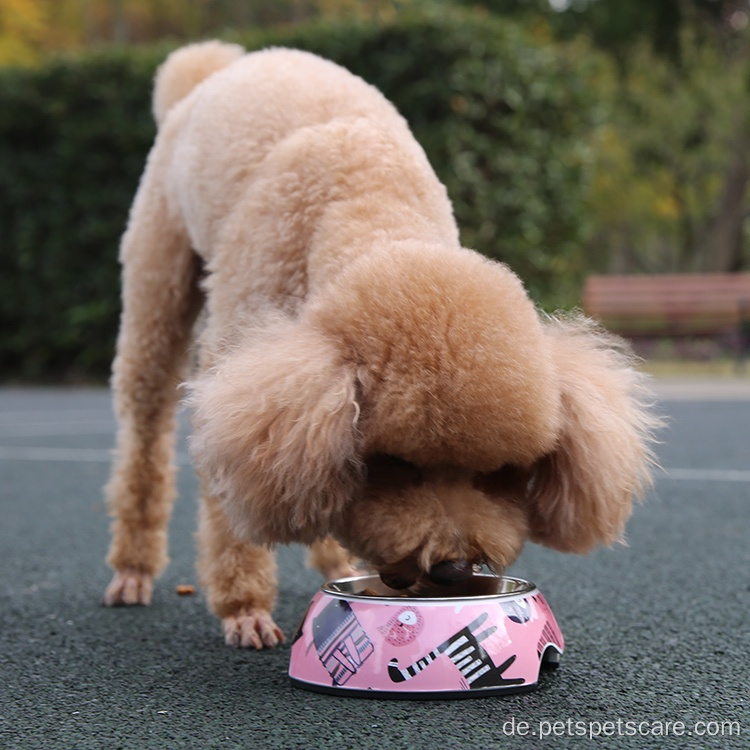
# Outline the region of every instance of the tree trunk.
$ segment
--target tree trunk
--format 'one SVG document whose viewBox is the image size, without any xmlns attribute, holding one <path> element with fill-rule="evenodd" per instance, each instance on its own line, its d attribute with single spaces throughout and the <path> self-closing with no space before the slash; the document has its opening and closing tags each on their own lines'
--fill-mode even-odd
<svg viewBox="0 0 750 750">
<path fill-rule="evenodd" d="M 746 195 L 748 183 L 750 179 L 750 162 L 747 153 L 750 148 L 750 129 L 747 122 L 743 122 L 730 157 L 730 161 L 726 170 L 723 189 L 714 219 L 709 226 L 702 252 L 701 265 L 703 270 L 709 272 L 731 272 L 741 270 L 743 258 L 743 226 L 747 210 Z"/>
<path fill-rule="evenodd" d="M 116 44 L 125 44 L 128 40 L 128 22 L 123 4 L 123 0 L 112 0 L 111 4 L 112 14 L 112 41 Z"/>
</svg>

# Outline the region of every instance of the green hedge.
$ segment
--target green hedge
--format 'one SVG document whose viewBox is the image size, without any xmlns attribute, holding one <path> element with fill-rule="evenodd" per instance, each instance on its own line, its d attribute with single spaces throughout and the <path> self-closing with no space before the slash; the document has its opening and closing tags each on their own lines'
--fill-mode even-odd
<svg viewBox="0 0 750 750">
<path fill-rule="evenodd" d="M 252 49 L 273 44 L 302 47 L 337 61 L 379 87 L 406 116 L 453 199 L 464 244 L 507 262 L 523 277 L 533 296 L 545 307 L 574 303 L 580 275 L 586 171 L 585 148 L 593 111 L 587 69 L 571 49 L 538 42 L 524 29 L 483 16 L 457 11 L 449 14 L 404 16 L 384 25 L 321 24 L 265 33 L 233 34 L 232 39 Z M 92 52 L 78 58 L 52 61 L 37 71 L 0 70 L 0 379 L 7 380 L 105 379 L 110 369 L 119 312 L 117 246 L 155 128 L 149 115 L 152 74 L 170 46 Z"/>
</svg>

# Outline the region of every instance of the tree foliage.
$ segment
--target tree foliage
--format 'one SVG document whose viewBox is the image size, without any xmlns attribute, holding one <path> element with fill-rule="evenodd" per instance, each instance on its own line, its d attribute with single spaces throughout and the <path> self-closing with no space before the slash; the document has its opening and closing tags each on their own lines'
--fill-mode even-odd
<svg viewBox="0 0 750 750">
<path fill-rule="evenodd" d="M 556 18 L 558 34 L 586 33 L 615 63 L 617 72 L 598 93 L 610 105 L 606 126 L 599 132 L 596 147 L 599 167 L 592 202 L 592 217 L 597 228 L 595 242 L 609 248 L 607 267 L 621 271 L 736 271 L 750 268 L 748 203 L 750 131 L 750 4 L 745 0 L 634 0 L 625 4 L 614 0 L 574 0 L 573 6 Z"/>
<path fill-rule="evenodd" d="M 52 53 L 69 52 L 93 45 L 154 42 L 163 39 L 190 40 L 211 35 L 224 35 L 231 29 L 265 28 L 276 25 L 295 25 L 322 17 L 335 18 L 339 20 L 368 20 L 379 22 L 393 19 L 397 13 L 421 4 L 421 0 L 260 0 L 253 2 L 246 0 L 103 0 L 0 0 L 0 65 L 37 65 Z"/>
<path fill-rule="evenodd" d="M 39 0 L 0 0 L 0 66 L 12 64 L 29 65 L 38 59 L 38 49 L 44 36 L 46 21 L 44 10 Z"/>
</svg>

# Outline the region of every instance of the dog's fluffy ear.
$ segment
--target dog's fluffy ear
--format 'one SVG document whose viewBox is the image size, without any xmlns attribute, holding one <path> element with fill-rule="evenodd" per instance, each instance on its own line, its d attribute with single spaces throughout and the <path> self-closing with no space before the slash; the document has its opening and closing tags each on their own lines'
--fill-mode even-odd
<svg viewBox="0 0 750 750">
<path fill-rule="evenodd" d="M 259 544 L 298 542 L 309 543 L 327 534 L 332 516 L 339 513 L 354 491 L 363 472 L 357 455 L 357 405 L 354 368 L 344 363 L 333 345 L 324 335 L 303 323 L 281 320 L 223 358 L 219 364 L 191 385 L 189 403 L 193 408 L 194 431 L 190 450 L 209 491 L 220 497 L 238 536 Z"/>
<path fill-rule="evenodd" d="M 651 482 L 650 468 L 655 463 L 650 448 L 654 430 L 660 426 L 660 419 L 653 414 L 648 393 L 643 384 L 644 376 L 633 368 L 633 358 L 623 341 L 599 329 L 584 317 L 550 320 L 547 330 L 560 380 L 563 415 L 563 424 L 556 450 L 534 465 L 529 486 L 531 539 L 564 552 L 588 552 L 598 545 L 621 541 L 625 524 L 631 512 L 633 500 L 640 498 Z"/>
</svg>

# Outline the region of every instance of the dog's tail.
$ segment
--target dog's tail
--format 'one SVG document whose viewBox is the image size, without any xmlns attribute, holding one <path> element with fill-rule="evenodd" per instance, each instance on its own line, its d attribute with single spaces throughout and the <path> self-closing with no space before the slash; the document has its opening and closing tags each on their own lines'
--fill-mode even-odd
<svg viewBox="0 0 750 750">
<path fill-rule="evenodd" d="M 152 106 L 157 125 L 161 125 L 169 110 L 192 91 L 200 83 L 214 73 L 230 64 L 243 55 L 245 51 L 241 46 L 217 41 L 209 41 L 183 46 L 171 53 L 157 70 L 154 89 Z"/>
</svg>

